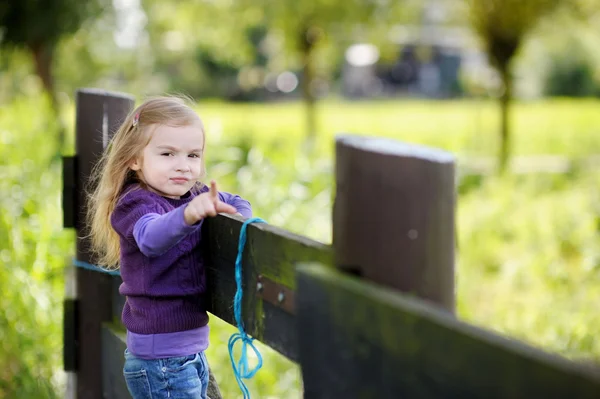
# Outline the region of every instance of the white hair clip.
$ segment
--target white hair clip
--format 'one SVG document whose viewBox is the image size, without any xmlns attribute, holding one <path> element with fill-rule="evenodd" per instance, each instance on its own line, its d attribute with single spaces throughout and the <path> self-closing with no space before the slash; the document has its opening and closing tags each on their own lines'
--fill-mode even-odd
<svg viewBox="0 0 600 399">
<path fill-rule="evenodd" d="M 140 116 L 139 112 L 134 115 L 133 121 L 132 123 L 133 127 L 136 127 L 137 126 L 139 122 L 139 118 Z"/>
</svg>

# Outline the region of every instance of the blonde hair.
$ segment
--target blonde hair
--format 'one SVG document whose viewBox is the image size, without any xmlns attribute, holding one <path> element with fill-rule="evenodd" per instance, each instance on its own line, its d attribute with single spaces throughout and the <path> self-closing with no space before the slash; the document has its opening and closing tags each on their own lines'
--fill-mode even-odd
<svg viewBox="0 0 600 399">
<path fill-rule="evenodd" d="M 204 134 L 204 128 L 199 117 L 192 108 L 190 99 L 180 96 L 161 96 L 151 98 L 145 101 L 130 113 L 117 131 L 92 172 L 90 183 L 94 190 L 89 193 L 87 215 L 89 234 L 91 241 L 91 248 L 96 257 L 96 261 L 100 266 L 110 269 L 118 268 L 120 253 L 120 247 L 119 236 L 113 228 L 110 219 L 124 188 L 127 183 L 137 182 L 143 186 L 137 175 L 130 167 L 136 158 L 141 157 L 144 148 L 149 142 L 155 128 L 159 125 L 165 125 L 177 127 L 199 123 Z M 204 171 L 204 157 L 202 157 L 202 171 Z"/>
</svg>

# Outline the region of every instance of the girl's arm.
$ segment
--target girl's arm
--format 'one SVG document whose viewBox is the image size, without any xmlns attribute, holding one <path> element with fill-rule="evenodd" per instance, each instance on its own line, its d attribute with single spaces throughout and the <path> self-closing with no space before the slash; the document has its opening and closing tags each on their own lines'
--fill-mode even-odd
<svg viewBox="0 0 600 399">
<path fill-rule="evenodd" d="M 164 214 L 150 213 L 144 215 L 136 221 L 133 231 L 134 238 L 141 252 L 148 257 L 156 257 L 162 255 L 175 245 L 186 236 L 198 229 L 201 223 L 197 223 L 191 226 L 186 223 L 183 216 L 186 204 Z"/>
<path fill-rule="evenodd" d="M 141 252 L 148 257 L 156 257 L 162 255 L 175 245 L 186 236 L 198 229 L 201 223 L 197 223 L 190 226 L 185 222 L 184 213 L 186 204 L 169 212 L 161 215 L 157 213 L 148 213 L 138 219 L 133 228 L 133 236 Z M 252 211 L 250 203 L 239 196 L 224 192 L 217 192 L 221 201 L 234 207 L 240 215 L 246 218 L 252 217 Z"/>
</svg>

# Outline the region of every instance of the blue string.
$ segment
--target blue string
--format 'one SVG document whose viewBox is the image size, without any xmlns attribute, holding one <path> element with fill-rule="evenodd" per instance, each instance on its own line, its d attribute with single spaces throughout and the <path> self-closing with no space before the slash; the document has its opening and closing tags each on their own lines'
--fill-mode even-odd
<svg viewBox="0 0 600 399">
<path fill-rule="evenodd" d="M 108 270 L 96 265 L 83 261 L 77 259 L 73 259 L 73 265 L 84 269 L 99 272 L 101 272 L 115 276 L 119 276 L 120 274 L 121 273 L 117 270 Z"/>
<path fill-rule="evenodd" d="M 234 298 L 234 316 L 239 331 L 230 337 L 228 345 L 230 359 L 236 380 L 243 394 L 244 399 L 250 399 L 250 393 L 242 379 L 251 379 L 262 366 L 262 357 L 258 350 L 253 344 L 254 338 L 250 337 L 245 331 L 242 318 L 242 299 L 243 295 L 242 284 L 242 256 L 246 240 L 246 230 L 248 225 L 252 223 L 267 223 L 260 218 L 257 217 L 246 220 L 241 227 L 238 247 L 238 251 L 235 263 L 235 277 L 237 289 Z M 257 364 L 253 369 L 249 369 L 247 354 L 248 346 L 252 349 L 258 360 Z M 233 353 L 233 349 L 236 343 L 241 340 L 242 342 L 241 355 L 237 365 L 234 359 Z"/>
</svg>

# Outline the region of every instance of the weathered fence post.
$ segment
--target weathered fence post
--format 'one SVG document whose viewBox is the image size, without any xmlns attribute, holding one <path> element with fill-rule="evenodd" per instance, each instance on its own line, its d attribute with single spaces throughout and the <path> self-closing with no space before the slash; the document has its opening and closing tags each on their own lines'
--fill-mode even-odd
<svg viewBox="0 0 600 399">
<path fill-rule="evenodd" d="M 454 157 L 447 152 L 385 139 L 354 136 L 339 136 L 336 141 L 336 192 L 333 215 L 333 244 L 336 267 L 358 274 L 367 279 L 417 296 L 437 304 L 449 311 L 454 312 L 455 301 L 454 290 L 454 226 L 455 200 Z"/>
<path fill-rule="evenodd" d="M 382 286 L 389 287 L 425 299 L 452 314 L 454 310 L 454 215 L 455 209 L 454 158 L 446 152 L 385 139 L 354 136 L 341 136 L 336 139 L 336 193 L 333 212 L 333 238 L 334 262 L 336 267 Z M 395 314 L 373 308 L 373 318 L 364 307 L 351 302 L 369 303 L 358 295 L 350 302 L 337 287 L 318 284 L 318 279 L 301 269 L 299 275 L 297 320 L 300 358 L 306 398 L 361 397 L 396 398 L 398 393 L 391 389 L 395 371 L 385 368 L 395 364 L 384 353 L 399 347 L 394 344 L 398 333 L 391 324 Z M 366 336 L 361 334 L 371 325 L 373 331 Z M 366 285 L 364 290 L 374 290 Z"/>
<path fill-rule="evenodd" d="M 94 264 L 94 260 L 89 251 L 90 245 L 85 227 L 86 193 L 91 172 L 103 151 L 104 147 L 134 104 L 133 98 L 127 95 L 88 89 L 77 90 L 76 105 L 76 180 L 77 194 L 74 218 L 77 235 L 76 255 L 78 260 Z M 76 365 L 77 363 L 76 397 L 82 399 L 103 399 L 102 378 L 102 367 L 101 324 L 112 319 L 111 288 L 111 276 L 78 268 L 76 274 L 77 328 Z"/>
</svg>

